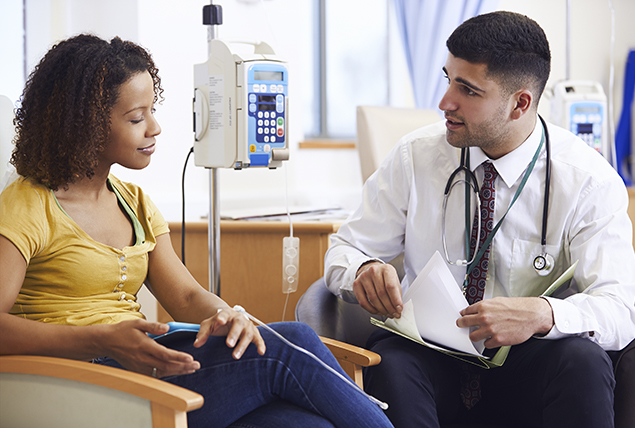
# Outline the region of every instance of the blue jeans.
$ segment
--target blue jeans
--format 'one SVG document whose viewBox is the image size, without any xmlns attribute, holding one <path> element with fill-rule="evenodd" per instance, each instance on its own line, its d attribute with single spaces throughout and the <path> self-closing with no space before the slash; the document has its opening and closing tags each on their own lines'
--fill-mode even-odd
<svg viewBox="0 0 635 428">
<path fill-rule="evenodd" d="M 254 345 L 250 345 L 240 360 L 235 360 L 225 342 L 225 337 L 211 337 L 203 347 L 198 349 L 192 346 L 193 338 L 169 345 L 173 348 L 189 353 L 202 365 L 195 374 L 166 377 L 162 379 L 203 395 L 205 402 L 202 408 L 188 413 L 188 423 L 190 427 L 256 427 L 260 428 L 309 427 L 378 427 L 393 427 L 382 410 L 366 397 L 308 356 L 291 348 L 265 329 L 258 328 L 267 346 L 267 351 L 263 357 L 258 354 Z M 312 329 L 301 323 L 287 322 L 271 324 L 273 328 L 293 343 L 310 351 L 331 367 L 344 374 L 336 360 Z M 106 360 L 101 363 L 121 367 L 113 360 Z"/>
</svg>

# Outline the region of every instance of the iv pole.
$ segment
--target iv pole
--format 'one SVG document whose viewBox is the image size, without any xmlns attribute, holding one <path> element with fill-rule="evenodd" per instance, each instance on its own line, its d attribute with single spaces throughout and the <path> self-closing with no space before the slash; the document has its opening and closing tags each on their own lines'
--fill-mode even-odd
<svg viewBox="0 0 635 428">
<path fill-rule="evenodd" d="M 209 269 L 209 291 L 220 297 L 220 218 L 219 189 L 218 168 L 209 168 L 209 202 L 208 225 Z M 212 0 L 210 0 L 210 5 L 203 6 L 203 24 L 208 26 L 208 56 L 211 55 L 211 41 L 217 38 L 218 34 L 218 30 L 217 26 L 222 24 L 222 7 L 219 5 L 214 5 Z"/>
</svg>

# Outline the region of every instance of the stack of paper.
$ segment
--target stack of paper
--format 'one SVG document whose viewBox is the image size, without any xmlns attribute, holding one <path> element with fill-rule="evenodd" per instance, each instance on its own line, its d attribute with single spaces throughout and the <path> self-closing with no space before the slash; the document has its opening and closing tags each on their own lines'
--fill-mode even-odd
<svg viewBox="0 0 635 428">
<path fill-rule="evenodd" d="M 482 355 L 484 348 L 483 341 L 473 343 L 469 338 L 470 328 L 459 328 L 456 324 L 457 319 L 461 317 L 460 311 L 467 307 L 468 303 L 441 255 L 436 252 L 403 296 L 404 308 L 400 319 L 388 319 L 384 322 L 371 317 L 371 323 L 405 337 L 423 345 L 451 355 L 460 359 L 488 368 L 502 365 L 509 351 L 509 346 L 502 346 L 492 358 Z M 572 278 L 577 261 L 552 284 L 547 289 L 542 295 L 549 295 Z"/>
</svg>

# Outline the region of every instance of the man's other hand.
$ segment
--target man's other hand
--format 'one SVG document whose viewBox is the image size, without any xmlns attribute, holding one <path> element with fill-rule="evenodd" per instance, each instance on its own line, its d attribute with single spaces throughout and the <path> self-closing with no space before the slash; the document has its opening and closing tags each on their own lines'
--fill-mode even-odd
<svg viewBox="0 0 635 428">
<path fill-rule="evenodd" d="M 456 323 L 458 327 L 479 327 L 470 333 L 469 338 L 474 342 L 486 339 L 484 343 L 486 348 L 495 348 L 500 346 L 515 345 L 524 342 L 534 335 L 546 335 L 554 325 L 554 321 L 551 306 L 547 300 L 539 297 L 497 297 L 495 298 L 482 300 L 469 306 L 460 312 L 461 316 Z"/>
</svg>

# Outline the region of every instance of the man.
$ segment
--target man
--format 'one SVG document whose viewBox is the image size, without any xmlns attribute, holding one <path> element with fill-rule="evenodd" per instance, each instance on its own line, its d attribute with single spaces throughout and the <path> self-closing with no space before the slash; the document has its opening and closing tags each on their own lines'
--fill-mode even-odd
<svg viewBox="0 0 635 428">
<path fill-rule="evenodd" d="M 443 240 L 447 241 L 449 267 L 458 284 L 463 284 L 467 268 L 454 260 L 472 258 L 477 233 L 470 248 L 465 243 L 465 185 L 458 184 L 449 199 L 443 236 L 442 206 L 446 181 L 459 165 L 461 148 L 466 148 L 483 197 L 494 199 L 483 203 L 482 217 L 490 216 L 487 207 L 493 209 L 493 222 L 483 221 L 481 242 L 493 224 L 498 223 L 518 196 L 490 243 L 480 244 L 484 249 L 467 281 L 468 305 L 456 322 L 459 327 L 472 328 L 471 341 L 483 340 L 488 353 L 503 345 L 513 345 L 503 367 L 483 370 L 383 330 L 373 333 L 367 346 L 382 356 L 382 362 L 364 373 L 367 392 L 389 403 L 388 415 L 396 427 L 437 427 L 441 424 L 475 421 L 519 427 L 612 427 L 614 376 L 606 351 L 620 350 L 635 338 L 635 256 L 631 243 L 632 227 L 627 214 L 628 197 L 623 182 L 609 164 L 577 137 L 562 129 L 548 124 L 551 163 L 550 192 L 545 247 L 541 240 L 547 162 L 545 132 L 537 114 L 537 106 L 550 72 L 549 44 L 540 26 L 527 17 L 509 12 L 498 12 L 474 17 L 458 27 L 448 40 L 449 55 L 444 69 L 449 85 L 438 107 L 445 112 L 445 122 L 422 128 L 404 137 L 365 185 L 362 204 L 333 237 L 326 259 L 326 281 L 332 292 L 348 301 L 356 301 L 371 314 L 399 317 L 403 308 L 402 295 L 437 250 L 444 255 Z M 571 285 L 554 299 L 537 297 L 575 261 L 579 261 Z M 545 252 L 554 257 L 552 272 L 545 276 L 537 274 L 533 259 Z M 404 252 L 404 276 L 401 285 L 395 269 L 385 262 Z"/>
</svg>

